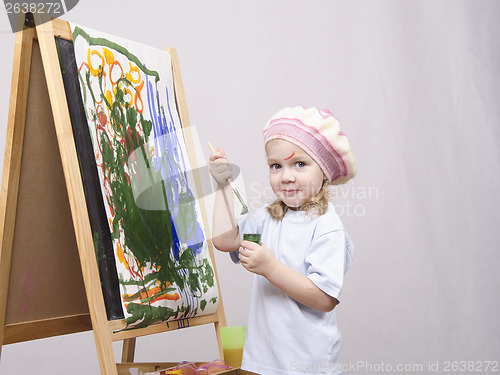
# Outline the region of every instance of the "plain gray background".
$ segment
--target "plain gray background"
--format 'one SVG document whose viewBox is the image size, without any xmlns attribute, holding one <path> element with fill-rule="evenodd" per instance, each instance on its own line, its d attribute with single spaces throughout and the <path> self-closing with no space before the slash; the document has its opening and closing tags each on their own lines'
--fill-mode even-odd
<svg viewBox="0 0 500 375">
<path fill-rule="evenodd" d="M 483 0 L 251 0 L 144 0 L 83 0 L 63 19 L 160 48 L 172 45 L 178 52 L 191 123 L 197 127 L 202 146 L 208 141 L 225 148 L 229 159 L 241 168 L 250 206 L 253 210 L 270 199 L 261 134 L 265 121 L 281 107 L 299 105 L 329 108 L 339 119 L 358 161 L 358 178 L 332 193 L 333 201 L 356 246 L 354 265 L 346 277 L 342 303 L 337 307 L 348 373 L 441 373 L 455 366 L 470 366 L 460 373 L 485 372 L 487 361 L 500 361 L 500 220 L 498 191 L 500 179 L 500 2 Z M 3 346 L 0 373 L 75 374 L 97 374 L 99 370 L 92 332 Z M 212 327 L 204 327 L 138 339 L 136 361 L 212 360 L 218 356 Z M 225 254 L 215 255 L 227 320 L 230 325 L 246 324 L 252 276 L 239 266 L 233 265 Z M 0 154 L 3 161 L 14 42 L 5 11 L 0 11 L 1 84 L 0 91 Z M 122 344 L 115 343 L 117 356 Z M 206 146 L 198 150 L 208 156 Z"/>
</svg>

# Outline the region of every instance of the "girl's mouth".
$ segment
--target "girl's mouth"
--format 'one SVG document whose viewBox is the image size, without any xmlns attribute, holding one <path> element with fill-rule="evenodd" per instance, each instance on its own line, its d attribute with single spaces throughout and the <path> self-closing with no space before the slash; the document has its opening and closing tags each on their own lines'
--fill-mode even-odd
<svg viewBox="0 0 500 375">
<path fill-rule="evenodd" d="M 288 189 L 286 190 L 282 190 L 282 194 L 287 197 L 292 196 L 293 196 L 299 193 L 299 190 L 297 189 Z"/>
</svg>

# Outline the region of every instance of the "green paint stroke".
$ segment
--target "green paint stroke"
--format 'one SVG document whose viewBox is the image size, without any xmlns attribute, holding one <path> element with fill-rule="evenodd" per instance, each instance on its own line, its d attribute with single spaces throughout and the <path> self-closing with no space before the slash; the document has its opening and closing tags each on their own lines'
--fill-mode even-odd
<svg viewBox="0 0 500 375">
<path fill-rule="evenodd" d="M 172 319 L 176 320 L 186 318 L 189 312 L 189 306 L 185 306 L 179 307 L 175 310 L 168 307 L 144 305 L 140 304 L 132 303 L 128 305 L 127 312 L 131 315 L 126 320 L 127 325 L 133 325 L 133 328 L 140 328 L 147 327 L 148 325 Z"/>
<path fill-rule="evenodd" d="M 147 69 L 142 63 L 135 55 L 131 53 L 125 48 L 114 42 L 108 40 L 104 38 L 98 38 L 90 37 L 84 30 L 77 26 L 73 31 L 73 38 L 74 44 L 79 36 L 83 37 L 89 45 L 95 45 L 104 46 L 115 50 L 125 56 L 130 60 L 134 62 L 145 74 L 155 77 L 155 82 L 158 82 L 160 78 L 158 72 Z"/>
</svg>

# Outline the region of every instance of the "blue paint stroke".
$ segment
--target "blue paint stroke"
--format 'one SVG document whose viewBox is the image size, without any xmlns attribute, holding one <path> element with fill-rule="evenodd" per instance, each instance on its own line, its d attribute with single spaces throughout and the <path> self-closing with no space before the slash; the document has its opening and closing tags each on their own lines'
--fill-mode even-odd
<svg viewBox="0 0 500 375">
<path fill-rule="evenodd" d="M 188 185 L 186 162 L 183 156 L 179 137 L 175 125 L 173 114 L 170 105 L 168 87 L 165 87 L 168 118 L 165 114 L 164 108 L 160 103 L 157 87 L 153 88 L 153 84 L 146 74 L 146 82 L 149 112 L 153 125 L 153 139 L 156 155 L 152 163 L 156 171 L 161 173 L 167 193 L 167 201 L 171 218 L 172 230 L 174 240 L 170 251 L 175 260 L 179 260 L 180 256 L 181 244 L 185 243 L 189 247 L 184 251 L 193 251 L 197 255 L 201 253 L 204 247 L 205 238 L 202 227 L 196 218 L 197 214 L 195 208 L 196 201 L 192 192 Z M 193 219 L 186 223 L 190 227 L 184 228 L 176 228 L 177 223 L 173 219 L 181 215 L 181 211 L 190 210 L 193 214 Z M 184 289 L 181 293 L 188 304 L 192 313 L 199 308 L 199 299 L 194 297 L 192 290 L 190 294 Z M 188 275 L 189 271 L 183 270 L 184 275 Z"/>
</svg>

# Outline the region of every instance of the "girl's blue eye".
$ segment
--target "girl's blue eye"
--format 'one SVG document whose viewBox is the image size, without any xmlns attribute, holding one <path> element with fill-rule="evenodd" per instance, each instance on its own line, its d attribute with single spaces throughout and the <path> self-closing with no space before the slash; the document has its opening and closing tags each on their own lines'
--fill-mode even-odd
<svg viewBox="0 0 500 375">
<path fill-rule="evenodd" d="M 296 166 L 300 168 L 302 168 L 306 166 L 306 163 L 300 161 L 296 163 Z"/>
<path fill-rule="evenodd" d="M 281 168 L 282 167 L 278 164 L 274 164 L 270 165 L 270 168 L 274 170 L 277 170 Z"/>
</svg>

